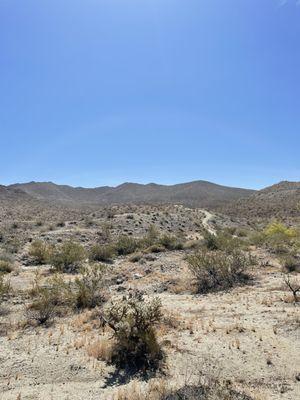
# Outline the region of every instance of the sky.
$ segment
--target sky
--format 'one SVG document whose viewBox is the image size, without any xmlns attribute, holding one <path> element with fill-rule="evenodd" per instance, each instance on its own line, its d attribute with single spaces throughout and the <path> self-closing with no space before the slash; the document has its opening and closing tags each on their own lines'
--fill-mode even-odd
<svg viewBox="0 0 300 400">
<path fill-rule="evenodd" d="M 225 185 L 259 189 L 282 180 L 300 180 L 300 2 L 295 0 L 0 0 L 0 184 L 33 181 L 53 181 L 60 184 L 89 187 L 119 184 L 130 181 L 145 183 L 152 182 L 168 184 L 198 180 L 206 180 Z"/>
</svg>

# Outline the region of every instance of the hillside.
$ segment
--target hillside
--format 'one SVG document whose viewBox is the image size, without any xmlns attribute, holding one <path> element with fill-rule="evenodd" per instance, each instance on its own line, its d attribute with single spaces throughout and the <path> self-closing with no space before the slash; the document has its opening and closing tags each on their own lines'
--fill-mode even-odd
<svg viewBox="0 0 300 400">
<path fill-rule="evenodd" d="M 12 185 L 8 188 L 20 190 L 35 199 L 74 205 L 93 204 L 100 204 L 105 205 L 109 204 L 148 203 L 163 203 L 182 204 L 187 206 L 204 207 L 213 207 L 252 195 L 255 191 L 244 189 L 227 187 L 204 181 L 197 181 L 193 182 L 167 186 L 152 183 L 147 185 L 132 183 L 125 183 L 116 187 L 100 187 L 91 189 L 89 188 L 74 187 L 63 185 L 57 185 L 51 182 L 34 182 Z"/>
<path fill-rule="evenodd" d="M 284 181 L 259 191 L 247 198 L 240 199 L 219 209 L 230 216 L 248 218 L 270 218 L 274 217 L 279 218 L 285 218 L 300 217 L 300 182 L 292 182 Z"/>
</svg>

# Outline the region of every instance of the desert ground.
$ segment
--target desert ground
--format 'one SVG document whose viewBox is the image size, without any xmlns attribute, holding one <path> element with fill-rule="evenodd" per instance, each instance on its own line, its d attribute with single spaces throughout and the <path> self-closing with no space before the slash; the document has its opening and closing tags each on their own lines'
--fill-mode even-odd
<svg viewBox="0 0 300 400">
<path fill-rule="evenodd" d="M 279 252 L 262 242 L 250 239 L 266 224 L 248 224 L 212 211 L 173 205 L 108 207 L 80 210 L 25 209 L 4 210 L 1 217 L 1 254 L 9 254 L 10 269 L 3 275 L 3 283 L 10 287 L 1 298 L 0 333 L 0 400 L 58 399 L 122 400 L 163 399 L 212 399 L 295 400 L 300 398 L 300 308 L 284 280 L 283 259 Z M 36 289 L 46 287 L 57 273 L 50 262 L 38 260 L 31 247 L 37 241 L 58 247 L 69 241 L 80 244 L 87 252 L 96 244 L 102 246 L 117 242 L 121 234 L 136 240 L 149 235 L 149 230 L 156 235 L 169 235 L 157 243 L 123 254 L 116 254 L 112 260 L 90 260 L 88 256 L 81 260 L 82 265 L 106 265 L 103 285 L 104 301 L 90 307 L 64 307 L 53 310 L 43 322 L 32 311 L 32 303 L 37 300 Z M 112 329 L 101 322 L 102 308 L 137 291 L 148 301 L 159 297 L 161 304 L 161 318 L 155 325 L 155 332 L 159 346 L 164 355 L 162 365 L 155 370 L 130 373 L 117 367 L 109 358 L 114 341 Z M 207 234 L 212 239 L 225 232 L 226 238 L 251 258 L 247 270 L 247 280 L 226 287 L 199 290 L 190 266 L 190 257 L 207 247 Z M 64 282 L 74 283 L 82 271 L 65 270 L 58 273 Z M 193 389 L 212 387 L 212 392 L 194 394 Z M 297 268 L 291 275 L 294 284 L 300 278 Z"/>
</svg>

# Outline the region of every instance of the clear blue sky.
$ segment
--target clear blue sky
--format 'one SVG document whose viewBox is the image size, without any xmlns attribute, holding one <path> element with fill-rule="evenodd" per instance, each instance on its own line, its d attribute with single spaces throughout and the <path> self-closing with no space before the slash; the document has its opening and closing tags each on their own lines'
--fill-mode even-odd
<svg viewBox="0 0 300 400">
<path fill-rule="evenodd" d="M 233 186 L 260 188 L 284 179 L 300 181 L 300 6 L 297 0 L 29 0 L 0 0 L 0 183 L 5 184 L 35 180 L 86 186 L 116 185 L 125 181 L 171 183 L 202 179 Z"/>
</svg>

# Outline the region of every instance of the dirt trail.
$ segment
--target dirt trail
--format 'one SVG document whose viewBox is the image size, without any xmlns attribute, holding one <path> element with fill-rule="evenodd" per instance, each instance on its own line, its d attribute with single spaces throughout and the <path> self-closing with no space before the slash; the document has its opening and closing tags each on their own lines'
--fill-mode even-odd
<svg viewBox="0 0 300 400">
<path fill-rule="evenodd" d="M 204 210 L 201 210 L 205 216 L 204 217 L 202 221 L 204 227 L 210 234 L 215 235 L 216 235 L 216 231 L 211 225 L 209 222 L 214 218 L 214 215 L 210 212 L 206 210 L 202 209 Z"/>
</svg>

